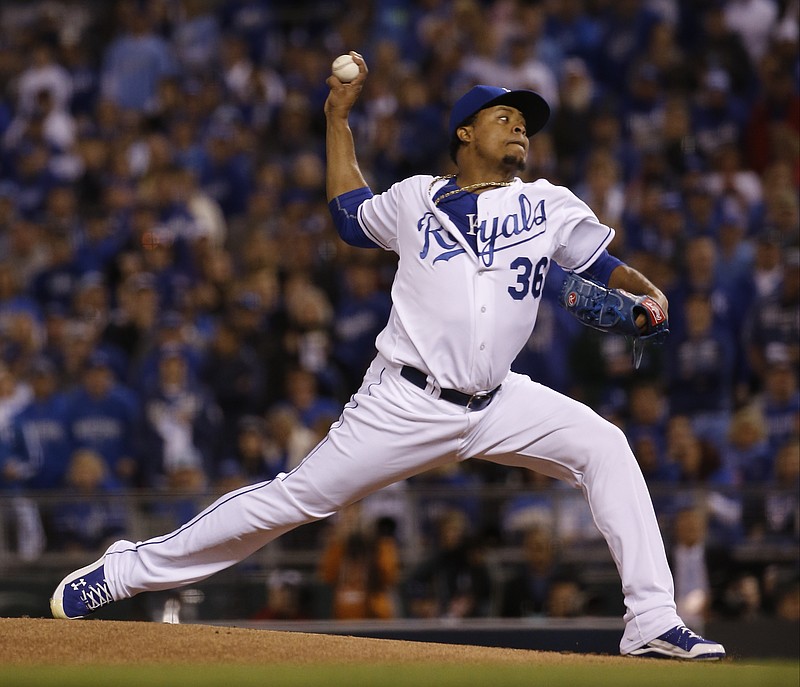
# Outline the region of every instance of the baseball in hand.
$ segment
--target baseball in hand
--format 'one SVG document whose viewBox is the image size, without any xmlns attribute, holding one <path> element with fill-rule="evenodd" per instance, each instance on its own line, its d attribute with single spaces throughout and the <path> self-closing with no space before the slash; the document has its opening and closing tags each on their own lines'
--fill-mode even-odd
<svg viewBox="0 0 800 687">
<path fill-rule="evenodd" d="M 336 58 L 332 64 L 332 74 L 338 78 L 343 83 L 348 83 L 354 80 L 359 75 L 359 67 L 350 54 L 345 54 Z"/>
</svg>

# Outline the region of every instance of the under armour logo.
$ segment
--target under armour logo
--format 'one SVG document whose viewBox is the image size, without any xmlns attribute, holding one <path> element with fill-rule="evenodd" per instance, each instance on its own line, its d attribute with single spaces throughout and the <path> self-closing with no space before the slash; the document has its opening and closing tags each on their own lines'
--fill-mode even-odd
<svg viewBox="0 0 800 687">
<path fill-rule="evenodd" d="M 80 580 L 76 582 L 71 583 L 73 590 L 78 591 L 79 587 L 86 586 L 86 582 L 85 582 L 84 578 L 80 578 Z"/>
</svg>

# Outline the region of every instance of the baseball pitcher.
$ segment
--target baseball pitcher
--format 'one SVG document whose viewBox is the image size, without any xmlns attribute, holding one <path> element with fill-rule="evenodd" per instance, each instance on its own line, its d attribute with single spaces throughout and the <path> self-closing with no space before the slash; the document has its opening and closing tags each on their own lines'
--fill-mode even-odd
<svg viewBox="0 0 800 687">
<path fill-rule="evenodd" d="M 541 179 L 527 184 L 516 175 L 524 169 L 531 137 L 546 124 L 550 109 L 538 93 L 476 85 L 455 103 L 450 114 L 450 152 L 458 171 L 453 177 L 413 176 L 374 196 L 359 169 L 348 118 L 368 75 L 362 56 L 351 53 L 360 72 L 349 84 L 331 75 L 325 110 L 327 121 L 327 192 L 333 218 L 341 239 L 356 246 L 393 251 L 399 256 L 389 321 L 376 340 L 378 352 L 362 383 L 326 436 L 293 472 L 228 493 L 176 531 L 141 542 L 117 541 L 99 560 L 67 576 L 54 591 L 50 607 L 57 618 L 81 618 L 107 604 L 146 591 L 163 590 L 194 583 L 236 563 L 294 527 L 326 517 L 382 487 L 448 462 L 477 459 L 535 470 L 581 488 L 621 575 L 626 611 L 620 650 L 624 655 L 703 659 L 722 659 L 725 649 L 687 629 L 676 612 L 672 579 L 648 489 L 623 433 L 588 407 L 509 369 L 534 327 L 544 281 L 553 261 L 571 273 L 562 304 L 588 325 L 629 335 L 664 338 L 668 304 L 663 294 L 641 274 L 607 254 L 606 248 L 614 235 L 574 193 Z"/>
</svg>

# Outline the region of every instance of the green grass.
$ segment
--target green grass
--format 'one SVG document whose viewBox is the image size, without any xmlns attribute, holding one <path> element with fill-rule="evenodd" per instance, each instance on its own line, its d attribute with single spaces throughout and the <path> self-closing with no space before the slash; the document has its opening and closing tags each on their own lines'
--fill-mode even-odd
<svg viewBox="0 0 800 687">
<path fill-rule="evenodd" d="M 309 687 L 322 684 L 326 687 L 407 687 L 411 686 L 460 687 L 598 687 L 606 686 L 625 687 L 797 687 L 800 682 L 800 664 L 785 661 L 731 662 L 700 664 L 686 664 L 669 661 L 640 661 L 632 659 L 630 665 L 597 666 L 577 665 L 519 667 L 515 666 L 396 666 L 386 665 L 364 666 L 214 666 L 26 667 L 12 668 L 0 667 L 0 685 L 11 687 L 132 687 L 136 686 L 203 687 L 214 685 L 231 687 Z"/>
</svg>

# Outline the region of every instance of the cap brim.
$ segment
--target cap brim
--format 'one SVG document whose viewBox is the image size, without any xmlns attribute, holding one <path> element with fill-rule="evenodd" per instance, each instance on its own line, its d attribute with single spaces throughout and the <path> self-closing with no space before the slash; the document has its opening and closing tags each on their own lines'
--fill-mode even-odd
<svg viewBox="0 0 800 687">
<path fill-rule="evenodd" d="M 525 119 L 526 125 L 526 135 L 530 137 L 537 133 L 546 125 L 550 115 L 550 108 L 544 98 L 534 91 L 524 90 L 515 90 L 503 94 L 487 102 L 481 109 L 502 105 L 508 105 L 520 111 Z"/>
</svg>

